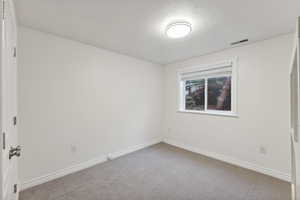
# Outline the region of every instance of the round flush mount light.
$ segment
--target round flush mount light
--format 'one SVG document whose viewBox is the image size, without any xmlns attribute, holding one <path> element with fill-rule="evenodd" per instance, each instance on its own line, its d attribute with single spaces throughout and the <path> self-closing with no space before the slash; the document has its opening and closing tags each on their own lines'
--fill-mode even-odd
<svg viewBox="0 0 300 200">
<path fill-rule="evenodd" d="M 185 37 L 191 33 L 192 29 L 192 27 L 190 23 L 188 22 L 176 22 L 169 24 L 166 28 L 166 32 L 165 30 L 166 35 L 170 38 L 181 38 Z"/>
</svg>

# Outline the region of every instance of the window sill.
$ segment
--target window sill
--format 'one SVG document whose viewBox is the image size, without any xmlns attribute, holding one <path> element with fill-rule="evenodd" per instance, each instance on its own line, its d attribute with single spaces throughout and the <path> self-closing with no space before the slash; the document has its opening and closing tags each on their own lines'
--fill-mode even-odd
<svg viewBox="0 0 300 200">
<path fill-rule="evenodd" d="M 236 113 L 228 112 L 229 113 L 222 112 L 206 111 L 200 111 L 184 110 L 179 110 L 176 112 L 181 113 L 185 113 L 198 114 L 211 115 L 218 116 L 231 117 L 238 118 L 238 115 Z"/>
</svg>

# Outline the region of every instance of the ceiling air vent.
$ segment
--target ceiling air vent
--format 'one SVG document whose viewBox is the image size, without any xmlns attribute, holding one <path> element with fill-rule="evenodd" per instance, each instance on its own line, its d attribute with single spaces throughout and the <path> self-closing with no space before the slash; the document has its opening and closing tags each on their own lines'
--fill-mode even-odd
<svg viewBox="0 0 300 200">
<path fill-rule="evenodd" d="M 250 41 L 248 39 L 244 39 L 239 41 L 233 42 L 230 44 L 233 45 L 231 46 L 236 45 Z"/>
</svg>

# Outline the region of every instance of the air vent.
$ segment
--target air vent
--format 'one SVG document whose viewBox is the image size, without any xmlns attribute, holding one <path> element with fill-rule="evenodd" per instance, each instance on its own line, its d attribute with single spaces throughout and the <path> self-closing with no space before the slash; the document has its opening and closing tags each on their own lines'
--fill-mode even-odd
<svg viewBox="0 0 300 200">
<path fill-rule="evenodd" d="M 233 45 L 231 46 L 236 45 L 250 41 L 248 39 L 244 39 L 239 41 L 233 42 L 230 44 Z"/>
</svg>

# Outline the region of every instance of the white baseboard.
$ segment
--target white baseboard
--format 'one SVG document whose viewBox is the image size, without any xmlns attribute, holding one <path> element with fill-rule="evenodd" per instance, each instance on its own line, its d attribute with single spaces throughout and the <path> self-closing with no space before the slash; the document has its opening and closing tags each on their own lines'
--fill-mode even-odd
<svg viewBox="0 0 300 200">
<path fill-rule="evenodd" d="M 32 179 L 28 181 L 21 182 L 21 191 L 29 188 L 64 176 L 73 173 L 93 166 L 104 162 L 108 159 L 114 159 L 119 157 L 139 150 L 147 147 L 161 142 L 161 140 L 153 140 L 150 142 L 141 144 L 130 147 L 124 150 L 115 152 L 107 155 L 103 155 L 98 157 L 66 168 Z M 252 170 L 284 180 L 290 182 L 291 178 L 289 174 L 268 168 L 263 167 L 246 161 L 244 161 L 217 153 L 204 151 L 189 145 L 177 142 L 173 140 L 166 139 L 164 142 L 171 145 L 210 157 L 219 160 L 232 164 L 245 168 Z"/>
<path fill-rule="evenodd" d="M 260 166 L 256 164 L 241 160 L 228 156 L 220 154 L 213 152 L 204 151 L 190 145 L 181 143 L 170 139 L 165 139 L 164 142 L 171 145 L 196 153 L 222 161 L 228 163 L 244 168 L 252 170 L 261 173 L 280 179 L 286 181 L 291 182 L 291 175 L 287 173 L 280 172 L 280 171 Z"/>
<path fill-rule="evenodd" d="M 73 165 L 69 167 L 50 173 L 43 175 L 39 177 L 34 178 L 28 181 L 25 181 L 21 183 L 21 190 L 23 190 L 42 184 L 50 181 L 64 176 L 81 170 L 88 168 L 97 164 L 103 163 L 103 162 L 107 161 L 107 156 L 103 155 L 105 156 L 100 156 L 97 158 L 92 159 L 78 164 Z"/>
<path fill-rule="evenodd" d="M 108 159 L 111 160 L 115 159 L 122 156 L 139 150 L 153 145 L 158 143 L 162 142 L 162 139 L 156 140 L 158 139 L 155 139 L 149 142 L 137 145 L 127 148 L 123 150 L 108 154 Z"/>
<path fill-rule="evenodd" d="M 63 169 L 34 178 L 30 180 L 21 182 L 21 188 L 20 186 L 21 191 L 30 188 L 50 181 L 67 175 L 76 172 L 93 166 L 107 161 L 109 159 L 113 159 L 133 152 L 147 147 L 158 143 L 162 142 L 162 140 L 155 139 L 147 143 L 145 143 L 133 146 L 121 151 L 120 151 L 106 155 L 102 155 L 96 158 L 77 164 L 68 167 Z"/>
</svg>

